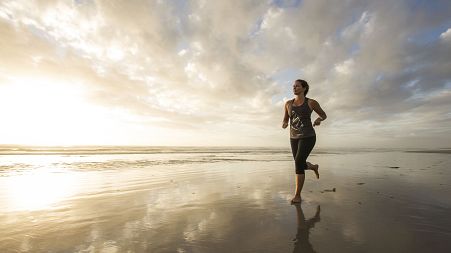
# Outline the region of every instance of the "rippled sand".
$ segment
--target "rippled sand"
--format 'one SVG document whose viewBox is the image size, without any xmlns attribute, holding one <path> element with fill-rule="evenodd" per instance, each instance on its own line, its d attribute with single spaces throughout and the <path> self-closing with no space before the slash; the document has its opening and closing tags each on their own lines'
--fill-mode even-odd
<svg viewBox="0 0 451 253">
<path fill-rule="evenodd" d="M 320 164 L 321 179 L 317 181 L 312 172 L 308 171 L 301 205 L 290 205 L 294 184 L 294 169 L 289 152 L 256 150 L 251 152 L 237 152 L 232 150 L 181 152 L 134 154 L 92 154 L 0 155 L 0 252 L 448 252 L 451 248 L 451 155 L 443 153 L 371 152 L 315 152 L 309 161 Z"/>
</svg>

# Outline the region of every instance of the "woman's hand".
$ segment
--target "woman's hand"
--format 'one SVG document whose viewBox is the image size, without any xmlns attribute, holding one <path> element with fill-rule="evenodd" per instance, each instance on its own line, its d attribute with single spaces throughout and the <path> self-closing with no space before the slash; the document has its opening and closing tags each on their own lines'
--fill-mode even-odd
<svg viewBox="0 0 451 253">
<path fill-rule="evenodd" d="M 287 128 L 288 124 L 288 122 L 283 122 L 282 127 L 283 129 Z"/>
<path fill-rule="evenodd" d="M 319 126 L 321 124 L 322 118 L 319 117 L 314 121 L 313 126 Z"/>
</svg>

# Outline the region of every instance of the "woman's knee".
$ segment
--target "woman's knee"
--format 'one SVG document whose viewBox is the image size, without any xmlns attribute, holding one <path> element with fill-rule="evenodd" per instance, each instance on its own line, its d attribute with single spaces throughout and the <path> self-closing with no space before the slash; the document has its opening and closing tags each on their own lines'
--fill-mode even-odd
<svg viewBox="0 0 451 253">
<path fill-rule="evenodd" d="M 301 162 L 303 161 L 296 161 L 295 165 L 296 169 L 296 174 L 305 174 L 305 170 L 307 169 L 307 165 L 305 161 Z"/>
<path fill-rule="evenodd" d="M 304 175 L 305 174 L 305 170 L 299 169 L 300 170 L 296 169 L 296 174 L 299 174 Z"/>
</svg>

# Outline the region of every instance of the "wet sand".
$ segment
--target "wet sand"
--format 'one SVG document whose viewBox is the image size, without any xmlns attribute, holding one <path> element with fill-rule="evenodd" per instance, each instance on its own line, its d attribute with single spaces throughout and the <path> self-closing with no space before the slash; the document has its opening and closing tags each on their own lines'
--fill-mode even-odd
<svg viewBox="0 0 451 253">
<path fill-rule="evenodd" d="M 299 205 L 290 205 L 294 184 L 293 163 L 288 152 L 280 152 L 273 155 L 269 152 L 238 153 L 230 152 L 211 153 L 179 154 L 150 156 L 149 154 L 134 155 L 130 154 L 104 156 L 36 155 L 19 157 L 15 156 L 0 156 L 0 252 L 450 252 L 451 245 L 451 155 L 441 153 L 369 152 L 318 153 L 311 156 L 310 162 L 320 164 L 321 179 L 317 180 L 312 172 L 308 170 L 303 192 L 303 202 Z"/>
</svg>

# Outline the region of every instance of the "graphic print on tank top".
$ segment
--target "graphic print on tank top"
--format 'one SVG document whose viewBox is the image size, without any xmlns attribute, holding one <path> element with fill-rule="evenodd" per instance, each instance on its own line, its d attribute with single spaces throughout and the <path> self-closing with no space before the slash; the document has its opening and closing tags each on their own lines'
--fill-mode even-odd
<svg viewBox="0 0 451 253">
<path fill-rule="evenodd" d="M 301 131 L 304 126 L 304 125 L 300 117 L 296 112 L 296 111 L 292 109 L 291 112 L 292 117 L 291 120 L 291 126 L 293 130 L 297 131 Z"/>
</svg>

